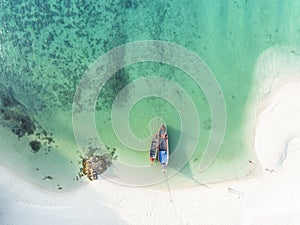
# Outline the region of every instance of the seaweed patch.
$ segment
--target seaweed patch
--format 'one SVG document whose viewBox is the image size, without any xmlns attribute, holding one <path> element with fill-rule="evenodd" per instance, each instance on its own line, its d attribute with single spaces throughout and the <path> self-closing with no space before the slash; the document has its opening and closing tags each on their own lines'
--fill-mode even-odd
<svg viewBox="0 0 300 225">
<path fill-rule="evenodd" d="M 51 180 L 54 178 L 51 176 L 44 176 L 43 180 L 48 180 L 46 179 Z"/>
</svg>

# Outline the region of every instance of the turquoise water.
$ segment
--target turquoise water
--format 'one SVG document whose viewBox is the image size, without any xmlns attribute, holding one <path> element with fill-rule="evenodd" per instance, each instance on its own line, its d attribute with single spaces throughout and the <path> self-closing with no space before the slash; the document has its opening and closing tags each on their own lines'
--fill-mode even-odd
<svg viewBox="0 0 300 225">
<path fill-rule="evenodd" d="M 1 4 L 0 17 L 0 81 L 27 110 L 42 128 L 53 134 L 55 144 L 51 144 L 51 151 L 47 152 L 47 146 L 34 154 L 27 143 L 39 137 L 35 134 L 19 138 L 11 132 L 11 126 L 4 126 L 1 137 L 11 148 L 1 148 L 0 157 L 1 163 L 46 188 L 57 189 L 61 186 L 66 189 L 78 186 L 84 181 L 77 178 L 80 166 L 81 153 L 77 148 L 72 128 L 72 105 L 75 92 L 80 79 L 90 65 L 101 55 L 117 46 L 135 41 L 150 40 L 160 40 L 173 42 L 186 48 L 198 55 L 212 71 L 220 85 L 225 99 L 227 114 L 226 133 L 218 156 L 212 167 L 203 174 L 198 171 L 199 161 L 208 142 L 211 129 L 211 114 L 205 93 L 183 72 L 169 65 L 151 62 L 144 62 L 128 66 L 117 73 L 100 93 L 96 108 L 96 123 L 98 134 L 109 149 L 116 148 L 119 162 L 139 166 L 148 166 L 148 153 L 144 151 L 135 151 L 121 144 L 113 132 L 111 118 L 111 105 L 118 92 L 127 84 L 143 77 L 155 76 L 170 79 L 184 89 L 191 98 L 197 108 L 201 129 L 195 153 L 180 173 L 184 177 L 206 182 L 213 182 L 237 177 L 234 171 L 227 166 L 239 162 L 235 170 L 242 170 L 240 177 L 245 176 L 253 168 L 246 163 L 250 159 L 255 158 L 253 150 L 243 141 L 245 106 L 252 84 L 255 63 L 260 53 L 272 46 L 281 45 L 297 49 L 300 45 L 300 19 L 298 11 L 300 5 L 299 1 L 198 1 L 140 1 L 136 0 L 118 1 L 88 1 L 84 3 L 72 0 L 59 2 L 28 1 L 22 2 L 3 0 Z M 170 148 L 175 147 L 180 137 L 180 117 L 173 106 L 159 98 L 149 97 L 137 103 L 131 111 L 129 122 L 133 133 L 139 138 L 148 138 L 152 133 L 146 128 L 152 117 L 162 117 L 169 126 Z M 54 179 L 42 179 L 49 176 Z"/>
</svg>

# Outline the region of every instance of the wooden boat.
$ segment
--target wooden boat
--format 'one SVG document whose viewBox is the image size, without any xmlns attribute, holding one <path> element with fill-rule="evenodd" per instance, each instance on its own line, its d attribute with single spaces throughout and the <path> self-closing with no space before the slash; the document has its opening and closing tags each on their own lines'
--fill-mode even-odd
<svg viewBox="0 0 300 225">
<path fill-rule="evenodd" d="M 152 139 L 150 150 L 150 160 L 152 166 L 157 157 L 158 147 L 158 136 L 159 135 L 155 134 Z"/>
<path fill-rule="evenodd" d="M 161 126 L 158 132 L 159 145 L 158 148 L 158 159 L 162 167 L 162 171 L 165 172 L 165 170 L 168 164 L 169 158 L 169 152 L 168 139 L 167 128 L 164 126 L 166 125 L 161 125 Z"/>
</svg>

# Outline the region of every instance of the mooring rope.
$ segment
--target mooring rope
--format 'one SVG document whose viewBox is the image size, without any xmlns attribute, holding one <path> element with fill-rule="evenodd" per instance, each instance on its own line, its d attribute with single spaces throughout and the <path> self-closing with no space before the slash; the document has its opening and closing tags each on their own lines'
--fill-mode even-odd
<svg viewBox="0 0 300 225">
<path fill-rule="evenodd" d="M 173 210 L 176 218 L 177 218 L 181 221 L 180 217 L 179 217 L 175 207 L 171 191 L 169 183 L 167 174 L 163 174 L 166 176 L 166 182 L 168 190 L 170 201 L 172 205 Z"/>
</svg>

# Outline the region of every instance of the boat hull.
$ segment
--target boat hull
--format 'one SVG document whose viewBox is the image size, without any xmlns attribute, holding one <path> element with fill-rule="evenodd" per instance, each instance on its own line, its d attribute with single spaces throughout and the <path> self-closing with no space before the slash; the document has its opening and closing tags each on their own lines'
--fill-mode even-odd
<svg viewBox="0 0 300 225">
<path fill-rule="evenodd" d="M 158 136 L 156 135 L 154 135 L 152 139 L 150 150 L 150 161 L 153 165 L 153 163 L 156 159 L 157 158 L 158 146 Z"/>
<path fill-rule="evenodd" d="M 162 167 L 163 171 L 165 170 L 168 164 L 169 160 L 169 152 L 168 139 L 168 135 L 166 127 L 163 124 L 158 131 L 159 139 L 158 155 L 158 159 Z"/>
</svg>

